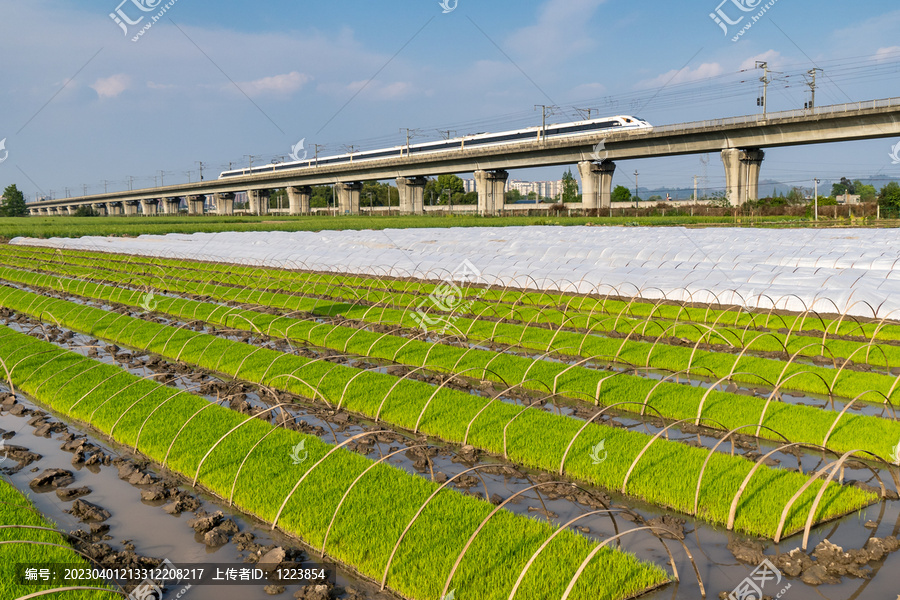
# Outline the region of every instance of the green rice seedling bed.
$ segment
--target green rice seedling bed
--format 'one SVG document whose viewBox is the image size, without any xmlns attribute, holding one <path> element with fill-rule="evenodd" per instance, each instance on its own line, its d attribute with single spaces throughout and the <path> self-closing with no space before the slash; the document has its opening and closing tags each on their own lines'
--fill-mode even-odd
<svg viewBox="0 0 900 600">
<path fill-rule="evenodd" d="M 472 350 L 345 327 L 336 326 L 184 299 L 163 297 L 156 301 L 155 311 L 181 318 L 252 331 L 352 354 L 388 360 L 406 365 L 491 380 L 508 386 L 522 382 L 522 386 L 540 392 L 554 391 L 576 400 L 595 399 L 607 406 L 650 396 L 649 405 L 671 420 L 690 419 L 698 414 L 707 390 L 671 382 L 660 382 L 625 374 L 612 377 L 610 373 L 585 367 L 481 350 Z M 703 416 L 710 419 L 709 426 L 727 429 L 758 422 L 764 410 L 768 417 L 761 422 L 791 440 L 812 444 L 821 444 L 839 416 L 838 412 L 805 406 L 776 403 L 767 407 L 766 399 L 722 392 L 711 392 L 704 405 Z M 896 439 L 900 438 L 900 422 L 884 420 L 876 416 L 844 415 L 826 446 L 836 451 L 867 450 L 889 458 Z M 77 288 L 79 295 L 139 308 L 143 292 L 22 272 L 23 282 L 71 292 Z M 774 432 L 764 429 L 759 434 L 770 439 L 781 439 Z M 641 404 L 625 405 L 624 410 L 642 412 Z M 8 270 L 0 270 L 0 279 L 8 274 Z M 880 432 L 875 439 L 871 432 Z"/>
<path fill-rule="evenodd" d="M 0 525 L 7 526 L 19 525 L 24 527 L 12 527 L 0 529 L 0 598 L 11 600 L 22 596 L 61 587 L 65 585 L 34 582 L 24 586 L 16 576 L 17 567 L 61 565 L 84 569 L 99 567 L 74 551 L 69 545 L 67 536 L 60 533 L 38 529 L 30 529 L 25 527 L 36 527 L 59 530 L 58 526 L 41 515 L 27 497 L 7 481 L 0 479 Z M 79 590 L 77 597 L 81 600 L 121 600 L 122 596 L 109 591 L 95 590 Z M 90 588 L 112 588 L 104 580 L 84 580 L 77 585 Z M 21 543 L 19 542 L 37 542 L 41 544 Z"/>
<path fill-rule="evenodd" d="M 824 339 L 807 335 L 749 330 L 718 324 L 713 330 L 690 323 L 677 324 L 663 319 L 638 320 L 620 316 L 584 315 L 571 315 L 558 311 L 548 319 L 532 317 L 538 314 L 536 309 L 505 308 L 500 310 L 491 305 L 474 303 L 467 313 L 486 315 L 492 319 L 525 321 L 531 324 L 552 323 L 565 326 L 565 345 L 556 347 L 585 347 L 577 338 L 581 333 L 574 330 L 590 328 L 592 345 L 597 346 L 596 335 L 614 332 L 624 335 L 637 333 L 647 336 L 659 336 L 657 346 L 665 346 L 674 339 L 696 342 L 702 341 L 723 348 L 732 348 L 731 353 L 776 352 L 808 357 L 825 355 L 833 358 L 836 364 L 843 364 L 845 358 L 887 369 L 900 364 L 900 346 L 885 344 L 874 346 L 864 342 L 841 339 Z M 392 310 L 401 309 L 406 326 L 417 326 L 412 313 L 421 301 L 421 296 L 392 294 L 366 295 L 366 302 L 389 305 Z M 293 286 L 307 298 L 330 294 L 333 298 L 354 301 L 354 294 L 335 286 L 319 285 L 315 286 Z M 825 391 L 818 377 L 826 379 L 836 377 L 833 371 L 821 369 L 815 373 L 797 380 L 795 390 L 817 393 Z M 157 287 L 176 286 L 186 290 L 207 290 L 208 286 L 197 279 L 184 279 L 186 273 L 173 272 L 171 276 L 160 279 Z M 619 345 L 605 339 L 600 344 L 605 348 L 593 348 L 589 354 L 576 354 L 583 357 L 615 352 Z M 53 270 L 75 276 L 83 276 L 90 272 L 95 278 L 98 270 L 86 271 L 84 267 L 69 268 L 58 266 Z M 105 271 L 107 281 L 134 281 L 133 276 L 119 271 Z M 851 398 L 871 388 L 848 385 L 845 392 L 834 390 L 838 394 Z M 758 374 L 774 382 L 783 369 L 777 367 Z M 686 369 L 693 352 L 682 349 L 683 359 L 675 370 Z M 4 264 L 32 269 L 34 264 L 7 259 Z M 537 328 L 537 336 L 544 338 L 549 334 L 545 328 Z M 738 381 L 755 383 L 750 376 L 738 375 Z M 796 367 L 783 374 L 787 377 L 806 368 Z M 547 352 L 555 348 L 525 346 Z M 884 393 L 891 389 L 891 384 L 883 385 L 884 389 L 874 388 Z M 758 372 L 750 367 L 740 371 Z M 732 372 L 730 368 L 716 378 Z M 462 323 L 481 320 L 469 318 Z M 260 287 L 246 289 L 261 292 Z M 299 297 L 288 289 L 290 297 Z M 652 346 L 643 346 L 649 353 Z M 531 316 L 526 315 L 522 310 L 527 310 Z M 459 323 L 455 329 L 462 329 Z"/>
<path fill-rule="evenodd" d="M 163 325 L 6 287 L 0 293 L 0 305 L 127 347 L 138 348 L 244 380 L 323 401 L 404 429 L 414 430 L 455 443 L 467 442 L 492 454 L 505 454 L 511 461 L 551 472 L 559 471 L 563 456 L 583 423 L 573 418 L 522 407 L 447 388 L 437 388 L 426 383 L 300 357 L 171 326 Z M 692 515 L 697 482 L 708 451 L 661 439 L 651 445 L 624 484 L 628 469 L 651 439 L 649 435 L 592 423 L 576 438 L 562 470 L 571 478 L 626 493 Z M 762 467 L 753 476 L 739 504 L 734 528 L 751 534 L 773 537 L 784 504 L 809 478 L 798 473 Z M 702 481 L 697 517 L 718 524 L 727 522 L 732 499 L 753 465 L 750 461 L 717 452 L 711 456 Z M 876 500 L 873 494 L 830 483 L 815 519 L 824 520 L 851 512 Z M 786 532 L 801 528 L 816 492 L 816 484 L 803 494 L 789 516 Z M 601 442 L 613 450 L 608 461 L 594 465 L 589 452 Z"/>
<path fill-rule="evenodd" d="M 856 402 L 895 403 L 900 394 L 897 377 L 875 372 L 864 372 L 785 362 L 751 355 L 715 352 L 665 344 L 619 339 L 568 331 L 556 331 L 507 323 L 497 323 L 461 317 L 454 322 L 455 329 L 475 344 L 488 340 L 542 353 L 553 352 L 582 359 L 594 357 L 623 364 L 651 367 L 676 373 L 688 370 L 717 379 L 723 378 L 751 385 L 781 386 L 780 390 L 832 395 L 846 399 L 860 398 Z M 417 325 L 411 312 L 396 309 L 324 303 L 320 300 L 276 293 L 253 293 L 245 289 L 167 280 L 167 291 L 205 295 L 223 301 L 258 304 L 293 312 L 310 312 L 330 316 L 339 315 L 368 322 L 413 327 Z M 118 291 L 113 288 L 5 267 L 0 269 L 0 278 L 138 306 L 143 293 L 132 290 Z M 575 366 L 553 386 L 553 379 L 543 382 L 557 391 L 568 389 L 593 398 L 596 394 L 596 380 L 592 389 L 588 389 L 590 378 L 576 388 L 565 386 L 582 373 L 597 378 L 596 370 Z M 323 325 L 316 325 L 317 338 L 309 340 L 323 346 L 342 349 L 350 333 L 372 344 L 369 335 L 347 328 L 345 334 L 337 336 L 326 335 L 332 330 Z M 250 312 L 240 317 L 231 308 L 226 326 L 269 328 L 269 320 L 259 321 L 258 313 Z M 219 307 L 209 304 L 202 309 L 190 303 L 191 312 L 177 308 L 183 305 L 163 301 L 159 310 L 178 310 L 178 315 L 187 318 L 199 318 L 205 314 L 224 314 L 211 312 Z M 301 325 L 295 320 L 279 321 L 280 327 L 272 333 L 307 340 L 310 325 Z M 411 343 L 404 358 L 408 365 L 414 347 L 430 358 L 423 343 Z M 80 269 L 57 268 L 55 272 L 61 275 L 84 276 Z M 382 339 L 380 358 L 391 358 L 385 353 L 397 347 Z"/>
<path fill-rule="evenodd" d="M 339 500 L 357 476 L 372 467 L 348 497 L 328 537 L 327 553 L 379 581 L 393 547 L 408 522 L 439 485 L 384 463 L 377 464 L 361 455 L 338 448 L 313 471 L 313 466 L 335 448 L 310 435 L 274 427 L 263 420 L 247 417 L 188 393 L 172 389 L 3 327 L 0 331 L 0 356 L 6 364 L 18 364 L 12 376 L 16 385 L 50 408 L 85 423 L 190 479 L 195 478 L 213 493 L 227 499 L 240 469 L 234 496 L 235 505 L 267 522 L 274 522 L 285 499 L 303 475 L 310 474 L 284 507 L 277 525 L 319 548 Z M 404 540 L 389 572 L 388 586 L 410 598 L 438 599 L 453 562 L 474 530 L 495 508 L 487 502 L 446 489 L 436 496 Z M 544 522 L 501 511 L 491 519 L 465 557 L 451 584 L 465 597 L 504 600 L 528 558 L 555 529 Z M 626 599 L 669 580 L 661 569 L 620 551 L 604 550 L 590 566 L 574 592 L 578 598 Z M 541 554 L 519 590 L 523 598 L 558 597 L 594 543 L 574 533 L 565 531 Z M 309 456 L 297 466 L 290 458 L 293 448 L 302 443 Z M 220 439 L 220 443 L 201 466 L 201 461 Z"/>
<path fill-rule="evenodd" d="M 788 329 L 793 332 L 809 331 L 826 332 L 832 335 L 848 335 L 887 340 L 900 340 L 900 324 L 859 323 L 852 317 L 834 319 L 808 315 L 788 315 L 682 306 L 646 301 L 624 301 L 613 298 L 599 298 L 545 291 L 529 291 L 471 288 L 463 288 L 468 297 L 482 302 L 513 303 L 553 309 L 542 313 L 535 309 L 509 317 L 529 322 L 536 314 L 541 316 L 535 321 L 587 327 L 594 323 L 586 320 L 584 325 L 576 325 L 584 316 L 612 315 L 644 319 L 655 317 L 664 322 L 690 322 L 710 325 L 727 324 L 737 328 Z M 315 274 L 260 267 L 248 267 L 172 259 L 152 259 L 159 277 L 180 276 L 175 272 L 167 272 L 164 267 L 175 267 L 183 278 L 189 269 L 209 275 L 216 274 L 219 282 L 237 285 L 251 285 L 254 281 L 268 287 L 283 283 L 326 283 L 331 292 L 342 286 L 375 289 L 371 282 L 394 282 L 390 285 L 377 283 L 388 290 L 417 293 L 413 296 L 407 295 L 406 301 L 421 302 L 421 298 L 433 292 L 437 286 L 429 282 L 415 283 L 352 275 Z M 29 247 L 34 253 L 46 257 L 54 253 L 58 256 L 89 257 L 83 264 L 92 266 L 109 255 L 102 253 L 65 252 Z M 113 255 L 126 263 L 137 257 Z M 472 310 L 483 310 L 477 303 Z M 409 305 L 401 302 L 393 302 L 401 306 Z"/>
</svg>

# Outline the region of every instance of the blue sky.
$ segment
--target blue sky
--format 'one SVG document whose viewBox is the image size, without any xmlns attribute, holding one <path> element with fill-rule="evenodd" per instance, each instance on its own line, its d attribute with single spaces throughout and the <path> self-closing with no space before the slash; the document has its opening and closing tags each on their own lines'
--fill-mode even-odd
<svg viewBox="0 0 900 600">
<path fill-rule="evenodd" d="M 161 0 L 126 0 L 120 10 L 131 19 L 146 17 L 126 35 L 109 16 L 121 0 L 0 0 L 0 134 L 10 155 L 0 165 L 0 186 L 15 182 L 28 194 L 80 195 L 85 183 L 89 193 L 133 187 L 196 180 L 201 160 L 207 179 L 227 167 L 284 158 L 300 139 L 326 146 L 324 153 L 340 153 L 350 143 L 362 149 L 400 144 L 400 127 L 418 129 L 417 141 L 437 139 L 441 128 L 464 134 L 540 124 L 534 104 L 558 104 L 553 121 L 574 120 L 576 107 L 593 108 L 603 114 L 635 114 L 658 124 L 755 113 L 759 72 L 746 69 L 761 59 L 785 74 L 769 88 L 770 110 L 801 108 L 809 96 L 802 74 L 815 65 L 823 68 L 816 97 L 819 105 L 898 96 L 900 10 L 883 0 L 865 2 L 865 10 L 850 11 L 846 2 L 779 0 L 735 43 L 709 18 L 720 0 L 681 2 L 606 0 L 562 0 L 499 2 L 458 1 L 456 9 L 444 15 L 437 0 L 401 0 L 393 2 L 258 2 L 177 0 L 135 43 L 130 38 L 166 4 Z M 761 178 L 808 186 L 812 178 L 900 176 L 888 155 L 897 139 L 768 150 Z M 718 155 L 705 168 L 698 156 L 620 162 L 614 183 L 632 187 L 638 169 L 641 187 L 692 186 L 693 175 L 707 174 L 710 188 L 723 185 L 724 175 Z M 563 168 L 513 171 L 514 179 L 557 179 Z M 732 20 L 755 14 L 738 10 L 736 2 L 755 7 L 761 0 L 728 0 L 720 8 Z M 144 13 L 133 4 L 141 2 L 156 9 Z"/>
</svg>

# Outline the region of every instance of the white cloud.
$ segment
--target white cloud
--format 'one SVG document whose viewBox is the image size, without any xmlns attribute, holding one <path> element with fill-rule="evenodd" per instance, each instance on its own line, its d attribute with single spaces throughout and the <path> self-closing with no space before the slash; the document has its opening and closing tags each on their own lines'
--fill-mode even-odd
<svg viewBox="0 0 900 600">
<path fill-rule="evenodd" d="M 587 83 L 579 85 L 572 90 L 570 94 L 571 97 L 580 98 L 594 98 L 605 93 L 607 89 L 603 84 L 595 82 L 593 83 Z"/>
<path fill-rule="evenodd" d="M 639 82 L 635 87 L 639 89 L 662 87 L 668 85 L 690 82 L 720 75 L 723 71 L 723 67 L 718 63 L 703 63 L 692 71 L 689 67 L 679 70 L 672 70 L 657 77 L 652 79 Z"/>
<path fill-rule="evenodd" d="M 751 57 L 747 59 L 741 64 L 740 69 L 743 70 L 755 68 L 756 61 L 763 61 L 768 62 L 770 67 L 774 67 L 775 63 L 782 58 L 781 53 L 775 50 L 769 50 L 765 52 Z"/>
<path fill-rule="evenodd" d="M 239 83 L 240 88 L 249 96 L 277 95 L 284 96 L 290 95 L 298 91 L 307 83 L 312 80 L 311 76 L 294 71 L 290 73 L 266 77 L 247 82 Z"/>
<path fill-rule="evenodd" d="M 592 16 L 606 0 L 549 0 L 541 6 L 536 24 L 517 30 L 507 37 L 506 45 L 517 56 L 523 57 L 535 67 L 556 64 L 574 56 L 579 56 L 597 47 L 599 36 L 596 23 L 592 23 Z"/>
<path fill-rule="evenodd" d="M 900 54 L 900 46 L 892 46 L 878 49 L 875 54 L 873 58 L 878 61 L 895 60 L 898 58 L 898 54 Z"/>
<path fill-rule="evenodd" d="M 392 100 L 409 96 L 417 90 L 412 82 L 403 81 L 387 82 L 383 83 L 376 80 L 358 80 L 345 85 L 331 83 L 318 85 L 317 90 L 323 93 L 343 97 L 359 93 L 369 99 L 386 100 Z"/>
<path fill-rule="evenodd" d="M 131 81 L 130 76 L 123 74 L 117 74 L 109 77 L 99 79 L 89 86 L 95 90 L 98 95 L 101 99 L 117 97 L 129 88 Z"/>
</svg>

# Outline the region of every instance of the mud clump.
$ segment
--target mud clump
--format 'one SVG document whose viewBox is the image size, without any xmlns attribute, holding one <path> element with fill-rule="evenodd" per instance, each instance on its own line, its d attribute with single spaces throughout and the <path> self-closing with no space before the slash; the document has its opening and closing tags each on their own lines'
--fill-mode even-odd
<svg viewBox="0 0 900 600">
<path fill-rule="evenodd" d="M 34 490 L 48 487 L 61 488 L 66 487 L 75 481 L 72 473 L 66 470 L 53 468 L 45 470 L 28 484 Z"/>
<path fill-rule="evenodd" d="M 330 600 L 334 599 L 333 588 L 323 584 L 316 585 L 306 585 L 294 594 L 294 598 L 298 600 Z"/>
<path fill-rule="evenodd" d="M 647 521 L 645 525 L 654 527 L 659 529 L 652 530 L 655 535 L 669 539 L 674 539 L 683 540 L 685 537 L 685 528 L 686 520 L 667 514 Z"/>
<path fill-rule="evenodd" d="M 225 519 L 223 514 L 220 510 L 210 515 L 200 511 L 195 518 L 188 521 L 188 525 L 193 528 L 196 533 L 202 535 L 203 542 L 206 546 L 213 547 L 223 546 L 229 542 L 231 536 L 238 533 L 239 529 L 235 522 L 230 519 Z"/>
<path fill-rule="evenodd" d="M 5 445 L 0 453 L 0 457 L 5 457 L 17 462 L 18 466 L 6 468 L 6 471 L 11 474 L 17 473 L 22 469 L 34 462 L 41 459 L 41 455 L 32 452 L 27 448 L 15 445 Z"/>
<path fill-rule="evenodd" d="M 126 481 L 132 485 L 153 485 L 156 481 L 155 477 L 142 471 L 132 463 L 123 459 L 118 459 L 112 462 L 117 467 L 119 478 Z"/>
<path fill-rule="evenodd" d="M 900 540 L 895 535 L 882 538 L 870 538 L 863 548 L 846 550 L 826 539 L 817 545 L 810 556 L 798 548 L 770 559 L 785 576 L 800 577 L 805 584 L 815 586 L 826 584 L 837 584 L 845 577 L 868 579 L 873 575 L 869 564 L 883 560 L 887 555 L 900 549 Z M 730 543 L 728 547 L 740 561 L 750 564 L 760 564 L 765 557 L 762 553 L 762 542 L 756 541 Z"/>
<path fill-rule="evenodd" d="M 81 499 L 77 499 L 73 504 L 71 510 L 65 511 L 84 522 L 102 522 L 107 520 L 111 517 L 111 513 L 102 507 Z"/>
<path fill-rule="evenodd" d="M 92 490 L 88 487 L 82 487 L 78 488 L 71 488 L 57 489 L 56 492 L 57 497 L 62 501 L 68 501 L 75 500 L 84 496 L 91 494 Z"/>
</svg>

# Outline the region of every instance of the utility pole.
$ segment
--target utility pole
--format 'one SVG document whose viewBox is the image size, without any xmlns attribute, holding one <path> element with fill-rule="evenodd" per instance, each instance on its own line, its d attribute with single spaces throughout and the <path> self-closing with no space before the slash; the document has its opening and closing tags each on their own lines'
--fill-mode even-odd
<svg viewBox="0 0 900 600">
<path fill-rule="evenodd" d="M 452 134 L 458 133 L 455 131 L 457 130 L 438 130 L 438 133 L 441 134 L 442 139 L 448 140 L 452 138 Z"/>
<path fill-rule="evenodd" d="M 70 196 L 69 188 L 67 187 L 65 187 L 65 192 L 66 198 L 69 198 Z"/>
<path fill-rule="evenodd" d="M 698 177 L 696 174 L 694 177 L 693 175 L 694 188 L 694 192 L 693 197 L 694 203 L 695 205 L 698 201 Z"/>
<path fill-rule="evenodd" d="M 638 180 L 639 173 L 636 169 L 634 173 L 635 179 L 635 209 L 639 208 L 638 203 L 639 200 L 638 189 L 639 191 Z"/>
<path fill-rule="evenodd" d="M 253 159 L 257 157 L 253 155 L 245 155 L 249 160 L 249 170 L 253 171 L 252 170 L 253 166 L 252 163 Z"/>
<path fill-rule="evenodd" d="M 83 184 L 83 197 L 87 196 L 87 187 L 89 187 L 85 184 Z"/>
<path fill-rule="evenodd" d="M 318 164 L 318 157 L 320 148 L 324 148 L 325 146 L 324 145 L 314 144 L 315 161 L 315 165 L 317 168 Z"/>
<path fill-rule="evenodd" d="M 128 176 L 129 184 L 129 191 L 132 191 L 133 189 L 133 183 L 134 177 L 132 176 Z"/>
<path fill-rule="evenodd" d="M 541 107 L 542 113 L 542 124 L 540 132 L 539 131 L 538 141 L 543 141 L 545 137 L 546 123 L 546 117 L 549 109 L 552 115 L 552 111 L 558 109 L 558 107 L 554 105 L 534 105 L 534 111 Z"/>
<path fill-rule="evenodd" d="M 820 181 L 817 177 L 814 181 L 814 217 L 817 222 L 818 220 L 818 211 L 817 207 L 818 191 L 818 185 Z"/>
<path fill-rule="evenodd" d="M 203 174 L 203 170 L 204 164 L 202 161 L 196 161 L 196 164 L 199 164 L 199 169 L 200 181 L 204 180 Z"/>
<path fill-rule="evenodd" d="M 353 152 L 355 151 L 356 147 L 355 145 L 346 145 L 343 147 L 347 149 L 350 156 L 350 161 L 352 164 Z"/>
<path fill-rule="evenodd" d="M 588 108 L 583 108 L 585 109 L 575 107 L 574 108 L 577 112 L 582 113 L 586 112 L 587 114 L 587 120 L 591 119 L 592 112 L 596 109 Z"/>
<path fill-rule="evenodd" d="M 164 171 L 160 170 L 159 172 L 160 178 L 160 187 L 165 187 L 164 180 Z"/>
<path fill-rule="evenodd" d="M 808 73 L 811 77 L 811 81 L 806 83 L 810 87 L 811 93 L 811 101 L 804 107 L 809 110 L 814 110 L 815 106 L 816 77 L 817 71 L 823 71 L 819 68 L 814 68 L 808 71 Z"/>
<path fill-rule="evenodd" d="M 415 129 L 403 128 L 399 128 L 401 133 L 405 132 L 406 136 L 406 156 L 409 157 L 410 155 L 410 144 L 411 138 L 419 134 L 419 130 Z M 404 155 L 401 149 L 401 157 Z"/>
<path fill-rule="evenodd" d="M 757 105 L 762 106 L 764 118 L 766 118 L 767 112 L 767 89 L 769 82 L 770 84 L 768 63 L 764 61 L 756 61 L 756 68 L 760 68 L 764 70 L 764 76 L 760 80 L 764 85 L 763 96 L 757 99 Z"/>
<path fill-rule="evenodd" d="M 103 180 L 104 186 L 104 194 L 108 193 L 108 182 L 107 180 Z"/>
</svg>

